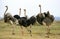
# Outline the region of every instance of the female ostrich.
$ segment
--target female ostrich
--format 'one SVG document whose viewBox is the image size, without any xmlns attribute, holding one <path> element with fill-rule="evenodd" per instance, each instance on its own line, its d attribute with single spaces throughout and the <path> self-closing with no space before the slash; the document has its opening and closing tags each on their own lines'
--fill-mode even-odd
<svg viewBox="0 0 60 39">
<path fill-rule="evenodd" d="M 41 13 L 41 5 L 39 5 L 40 9 L 40 13 L 36 16 L 37 20 L 38 23 L 42 25 L 44 24 L 42 22 L 45 17 L 43 13 Z"/>
<path fill-rule="evenodd" d="M 51 16 L 48 10 L 46 14 L 45 12 L 45 17 L 43 21 L 42 22 L 43 24 L 47 26 L 47 36 L 49 39 L 50 30 L 50 26 L 53 22 L 54 20 L 54 16 L 52 14 Z"/>
<path fill-rule="evenodd" d="M 12 17 L 12 15 L 10 13 L 6 13 L 8 9 L 8 6 L 4 6 L 6 7 L 6 11 L 4 13 L 4 22 L 8 22 L 10 20 L 8 19 Z"/>
<path fill-rule="evenodd" d="M 46 25 L 47 27 L 47 37 L 49 37 L 50 29 L 49 25 L 51 25 L 51 24 L 54 20 L 54 16 L 52 15 L 50 15 L 49 10 L 46 14 L 46 12 L 38 14 L 36 17 L 37 17 L 37 22 L 42 25 Z M 41 8 L 41 5 L 38 6 Z M 41 11 L 41 10 L 40 9 L 40 11 Z"/>
<path fill-rule="evenodd" d="M 6 13 L 8 9 L 8 6 L 4 6 L 6 7 L 6 11 L 4 13 L 4 21 L 5 23 L 9 23 L 13 25 L 13 22 L 15 22 L 15 17 L 14 19 L 10 13 Z M 12 32 L 14 32 L 14 26 L 11 27 L 13 27 L 13 31 Z M 13 33 L 13 34 L 14 34 L 15 33 Z"/>
</svg>

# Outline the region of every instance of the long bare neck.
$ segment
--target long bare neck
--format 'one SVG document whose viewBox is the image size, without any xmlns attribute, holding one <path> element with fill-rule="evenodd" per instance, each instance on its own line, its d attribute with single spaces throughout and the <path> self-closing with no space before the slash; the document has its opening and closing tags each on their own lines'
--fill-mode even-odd
<svg viewBox="0 0 60 39">
<path fill-rule="evenodd" d="M 26 9 L 24 9 L 24 14 L 26 18 Z"/>
<path fill-rule="evenodd" d="M 40 14 L 41 12 L 41 5 L 40 7 Z"/>
<path fill-rule="evenodd" d="M 39 5 L 40 9 L 40 14 L 41 12 L 41 5 Z"/>
<path fill-rule="evenodd" d="M 21 7 L 19 10 L 19 17 L 21 14 Z"/>
<path fill-rule="evenodd" d="M 5 9 L 4 15 L 5 15 L 8 9 L 8 6 L 6 6 L 6 11 Z"/>
</svg>

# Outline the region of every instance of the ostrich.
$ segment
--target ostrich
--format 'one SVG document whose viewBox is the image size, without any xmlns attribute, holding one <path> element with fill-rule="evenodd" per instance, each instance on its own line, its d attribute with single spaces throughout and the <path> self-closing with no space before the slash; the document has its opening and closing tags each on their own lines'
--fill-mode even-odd
<svg viewBox="0 0 60 39">
<path fill-rule="evenodd" d="M 12 33 L 13 32 L 12 34 L 14 35 L 14 28 L 13 23 L 14 23 L 16 19 L 9 13 L 6 13 L 8 9 L 8 6 L 4 6 L 6 7 L 6 11 L 4 13 L 4 22 L 7 23 L 11 24 L 13 29 Z"/>
<path fill-rule="evenodd" d="M 22 30 L 21 29 L 22 32 L 22 36 L 24 34 L 23 27 L 21 27 L 25 25 L 24 21 L 25 22 L 27 20 L 26 11 L 26 9 L 24 9 L 24 13 L 25 17 L 20 17 L 19 21 L 18 21 Z M 19 8 L 20 12 L 19 12 L 21 15 L 21 8 L 20 10 Z"/>
<path fill-rule="evenodd" d="M 33 16 L 31 17 L 30 18 L 26 20 L 27 19 L 19 19 L 19 21 L 18 21 L 21 26 L 22 31 L 23 30 L 23 26 L 24 27 L 29 31 L 31 36 L 32 36 L 31 31 L 31 25 L 34 25 L 35 21 L 36 23 L 36 18 Z M 29 27 L 30 27 L 30 29 L 26 28 Z M 22 33 L 23 35 L 23 32 Z"/>
<path fill-rule="evenodd" d="M 25 20 L 23 21 L 27 20 L 26 11 L 26 9 L 24 9 L 24 13 L 25 17 L 20 17 L 21 13 L 21 7 L 19 10 L 19 15 L 14 15 L 14 19 L 15 18 L 20 21 Z M 22 35 L 23 33 L 23 28 L 21 26 L 22 31 Z M 21 25 L 22 21 L 20 24 Z"/>
<path fill-rule="evenodd" d="M 36 18 L 38 23 L 42 25 L 44 24 L 42 22 L 45 17 L 43 13 L 41 13 L 41 5 L 39 5 L 40 9 L 40 13 L 38 14 L 37 14 Z"/>
<path fill-rule="evenodd" d="M 9 13 L 6 13 L 8 9 L 8 6 L 4 6 L 6 7 L 6 11 L 4 13 L 4 22 L 8 22 L 10 17 L 11 17 L 13 16 Z"/>
<path fill-rule="evenodd" d="M 45 17 L 43 21 L 42 22 L 43 24 L 47 26 L 47 33 L 46 33 L 48 38 L 49 38 L 50 30 L 50 26 L 53 22 L 54 20 L 54 16 L 52 14 L 51 16 L 48 10 L 46 14 L 45 12 Z"/>
<path fill-rule="evenodd" d="M 36 16 L 37 18 L 37 22 L 42 25 L 46 25 L 47 27 L 47 37 L 49 37 L 50 30 L 50 26 L 53 22 L 54 20 L 54 16 L 52 14 L 51 16 L 48 10 L 46 14 L 46 12 L 42 13 L 41 12 Z M 41 5 L 39 5 L 40 9 L 41 9 Z M 42 10 L 40 10 L 40 11 L 41 11 Z"/>
<path fill-rule="evenodd" d="M 26 13 L 26 9 L 24 9 L 24 11 L 25 17 L 20 17 L 20 19 L 18 21 L 22 30 L 22 36 L 24 34 L 23 30 L 23 26 L 24 27 L 29 31 L 31 36 L 32 36 L 31 31 L 31 25 L 32 25 L 36 22 L 36 18 L 33 16 L 28 19 L 27 18 Z M 30 27 L 30 29 L 29 29 L 26 27 Z"/>
</svg>

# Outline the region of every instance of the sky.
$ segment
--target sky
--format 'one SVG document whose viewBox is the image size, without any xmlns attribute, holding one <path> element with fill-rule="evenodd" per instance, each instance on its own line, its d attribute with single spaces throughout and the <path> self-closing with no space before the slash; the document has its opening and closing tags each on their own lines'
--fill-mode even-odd
<svg viewBox="0 0 60 39">
<path fill-rule="evenodd" d="M 21 16 L 24 16 L 24 10 L 22 9 L 26 9 L 26 15 L 29 17 L 33 16 L 32 15 L 36 16 L 40 11 L 39 4 L 41 5 L 41 10 L 42 8 L 41 12 L 43 12 L 41 13 L 49 11 L 50 13 L 51 14 L 57 17 L 60 17 L 60 0 L 0 0 L 0 17 L 3 17 L 4 13 L 6 9 L 5 5 L 6 6 L 7 4 L 8 8 L 8 11 L 7 12 L 12 14 L 13 16 L 17 14 L 19 14 L 19 9 L 20 7 L 22 11 L 21 12 Z"/>
</svg>

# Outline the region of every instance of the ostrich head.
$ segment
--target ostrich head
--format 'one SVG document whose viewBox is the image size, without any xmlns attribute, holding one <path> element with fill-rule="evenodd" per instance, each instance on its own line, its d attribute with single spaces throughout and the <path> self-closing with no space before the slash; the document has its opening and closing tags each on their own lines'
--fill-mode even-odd
<svg viewBox="0 0 60 39">
<path fill-rule="evenodd" d="M 40 14 L 41 12 L 41 5 L 39 5 L 40 9 Z"/>
<path fill-rule="evenodd" d="M 8 9 L 8 6 L 4 6 L 6 7 L 5 13 L 4 11 L 4 15 L 5 15 Z"/>
<path fill-rule="evenodd" d="M 9 6 L 4 6 L 7 7 Z"/>
<path fill-rule="evenodd" d="M 8 10 L 8 6 L 4 6 L 6 7 L 6 12 Z"/>
<path fill-rule="evenodd" d="M 26 9 L 24 9 L 24 14 L 26 18 Z"/>
<path fill-rule="evenodd" d="M 38 6 L 41 7 L 41 5 Z"/>
</svg>

